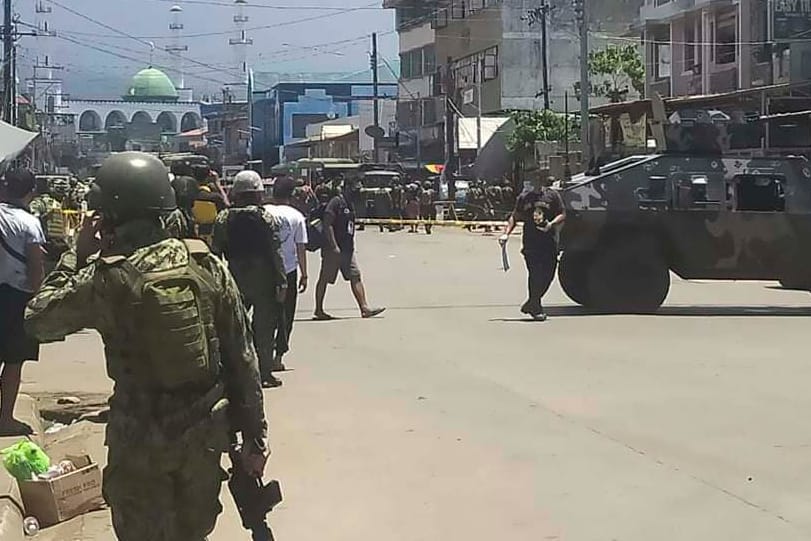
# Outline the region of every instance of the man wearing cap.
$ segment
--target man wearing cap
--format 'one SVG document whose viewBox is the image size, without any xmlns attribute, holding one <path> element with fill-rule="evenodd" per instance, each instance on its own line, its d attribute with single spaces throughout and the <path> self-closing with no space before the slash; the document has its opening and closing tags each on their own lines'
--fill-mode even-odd
<svg viewBox="0 0 811 541">
<path fill-rule="evenodd" d="M 218 213 L 212 236 L 212 252 L 224 256 L 242 294 L 246 307 L 253 309 L 252 323 L 255 346 L 258 354 L 263 387 L 278 387 L 283 383 L 272 375 L 274 364 L 274 336 L 283 315 L 283 304 L 287 294 L 287 276 L 283 262 L 278 221 L 263 207 L 264 187 L 261 177 L 254 171 L 246 170 L 237 174 L 230 195 L 233 207 Z"/>
<path fill-rule="evenodd" d="M 322 255 L 321 269 L 316 287 L 316 303 L 314 320 L 330 320 L 334 318 L 324 311 L 324 299 L 328 285 L 336 282 L 339 270 L 345 281 L 350 282 L 352 292 L 363 318 L 370 318 L 378 315 L 385 311 L 383 307 L 373 308 L 368 304 L 365 289 L 355 255 L 355 214 L 347 194 L 353 192 L 355 181 L 344 181 L 343 192 L 333 197 L 326 206 L 323 217 L 325 244 L 321 251 Z"/>
</svg>

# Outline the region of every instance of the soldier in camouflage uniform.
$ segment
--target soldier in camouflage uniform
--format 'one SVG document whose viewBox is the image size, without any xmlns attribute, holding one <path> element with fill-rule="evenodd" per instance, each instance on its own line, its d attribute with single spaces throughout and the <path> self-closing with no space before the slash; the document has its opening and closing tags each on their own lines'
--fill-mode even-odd
<svg viewBox="0 0 811 541">
<path fill-rule="evenodd" d="M 220 466 L 221 454 L 227 449 L 230 431 L 241 432 L 243 442 L 242 467 L 252 475 L 261 476 L 266 462 L 266 424 L 257 362 L 245 309 L 235 283 L 227 268 L 200 242 L 169 239 L 159 215 L 176 207 L 165 168 L 157 158 L 140 152 L 119 153 L 105 162 L 93 186 L 91 204 L 100 210 L 84 221 L 75 252 L 67 252 L 27 307 L 26 328 L 41 342 L 54 342 L 87 327 L 98 330 L 104 340 L 108 373 L 115 383 L 107 428 L 108 466 L 104 473 L 104 496 L 111 509 L 115 532 L 120 541 L 203 541 L 213 530 L 221 508 L 218 498 L 225 475 Z M 100 250 L 99 258 L 89 263 L 90 255 Z"/>
<path fill-rule="evenodd" d="M 283 263 L 279 233 L 280 225 L 262 205 L 265 190 L 260 177 L 255 171 L 241 171 L 236 177 L 230 195 L 234 206 L 219 213 L 215 222 L 212 239 L 212 249 L 216 254 L 225 256 L 247 306 L 253 309 L 253 326 L 255 345 L 258 354 L 262 381 L 266 387 L 278 387 L 283 383 L 271 373 L 277 368 L 275 330 L 280 329 L 278 335 L 284 332 L 285 326 L 281 324 L 284 313 L 283 303 L 286 298 L 287 278 Z M 282 349 L 287 343 L 287 336 L 279 336 L 279 345 Z"/>
<path fill-rule="evenodd" d="M 46 256 L 44 262 L 46 274 L 54 268 L 62 255 L 69 249 L 70 243 L 67 233 L 67 228 L 62 202 L 69 187 L 67 180 L 59 179 L 50 180 L 46 177 L 38 177 L 36 186 L 37 196 L 30 202 L 29 211 L 40 220 L 47 242 L 45 246 Z"/>
</svg>

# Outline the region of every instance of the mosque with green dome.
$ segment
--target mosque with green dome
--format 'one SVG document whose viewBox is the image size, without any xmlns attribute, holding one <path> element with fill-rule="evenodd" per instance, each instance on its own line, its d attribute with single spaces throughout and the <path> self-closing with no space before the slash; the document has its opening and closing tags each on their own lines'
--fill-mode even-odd
<svg viewBox="0 0 811 541">
<path fill-rule="evenodd" d="M 91 138 L 112 152 L 129 149 L 150 151 L 161 150 L 171 145 L 175 136 L 185 132 L 194 132 L 204 127 L 201 112 L 201 104 L 193 100 L 191 90 L 177 88 L 168 75 L 150 65 L 136 73 L 121 98 L 112 100 L 80 99 L 64 99 L 62 111 L 74 117 L 76 133 L 85 139 Z"/>
</svg>

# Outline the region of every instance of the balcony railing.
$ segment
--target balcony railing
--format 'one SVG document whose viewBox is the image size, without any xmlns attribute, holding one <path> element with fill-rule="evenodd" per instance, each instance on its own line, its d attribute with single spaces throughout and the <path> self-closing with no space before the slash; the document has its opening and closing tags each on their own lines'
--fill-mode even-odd
<svg viewBox="0 0 811 541">
<path fill-rule="evenodd" d="M 671 82 L 670 78 L 666 78 L 658 80 L 649 82 L 649 95 L 653 95 L 657 93 L 663 97 L 669 97 L 671 94 Z"/>
<path fill-rule="evenodd" d="M 721 71 L 717 71 L 710 74 L 710 89 L 711 93 L 715 93 L 730 92 L 738 89 L 738 71 L 736 65 Z"/>
</svg>

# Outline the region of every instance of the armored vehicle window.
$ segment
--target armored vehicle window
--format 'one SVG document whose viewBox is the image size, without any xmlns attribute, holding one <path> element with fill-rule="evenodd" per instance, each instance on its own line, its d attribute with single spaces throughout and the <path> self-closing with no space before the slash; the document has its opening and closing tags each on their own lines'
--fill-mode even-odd
<svg viewBox="0 0 811 541">
<path fill-rule="evenodd" d="M 730 191 L 734 196 L 735 210 L 742 211 L 779 212 L 785 211 L 785 191 L 784 187 L 785 179 L 779 176 L 759 175 L 740 175 L 733 178 Z"/>
<path fill-rule="evenodd" d="M 720 208 L 721 204 L 723 185 L 717 178 L 711 178 L 704 174 L 679 174 L 674 175 L 673 182 L 676 200 L 676 207 L 682 209 L 705 209 Z"/>
</svg>

